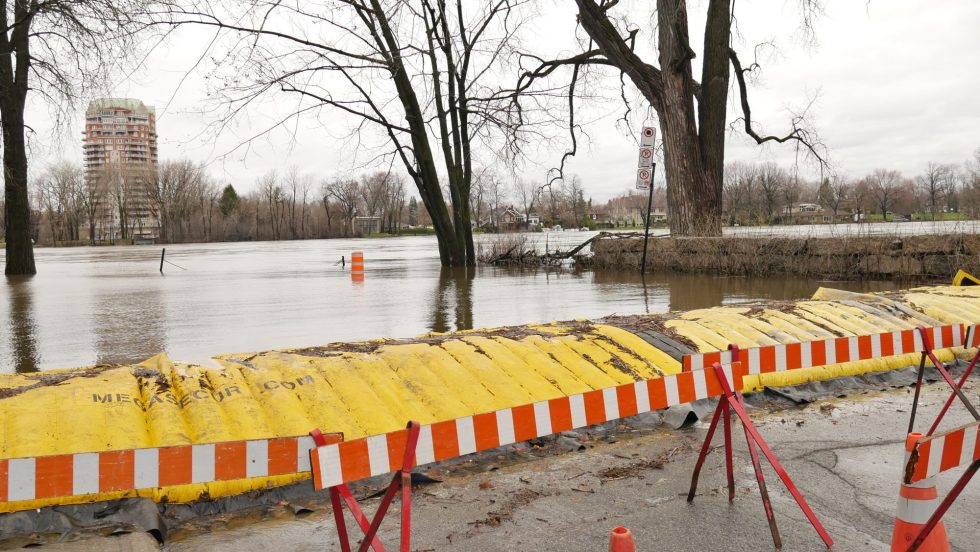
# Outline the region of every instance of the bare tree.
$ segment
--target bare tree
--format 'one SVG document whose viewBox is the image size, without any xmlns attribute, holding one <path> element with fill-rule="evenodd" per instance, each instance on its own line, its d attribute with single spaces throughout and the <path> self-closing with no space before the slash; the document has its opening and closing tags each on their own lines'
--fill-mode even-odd
<svg viewBox="0 0 980 552">
<path fill-rule="evenodd" d="M 345 237 L 350 236 L 353 229 L 353 222 L 357 212 L 357 207 L 360 196 L 359 183 L 353 179 L 338 179 L 325 187 L 324 200 L 326 204 L 327 197 L 332 198 L 338 203 L 343 220 L 343 227 L 341 235 Z"/>
<path fill-rule="evenodd" d="M 941 205 L 945 203 L 946 195 L 950 186 L 950 181 L 955 191 L 955 170 L 953 166 L 933 162 L 929 162 L 924 173 L 916 178 L 916 182 L 926 201 L 926 209 L 930 213 L 932 220 L 936 220 L 937 212 L 941 212 Z"/>
<path fill-rule="evenodd" d="M 142 0 L 2 0 L 0 44 L 0 123 L 2 127 L 5 201 L 6 275 L 36 273 L 30 234 L 31 215 L 28 197 L 28 168 L 25 111 L 29 91 L 40 101 L 46 102 L 55 113 L 58 123 L 64 123 L 79 99 L 106 80 L 110 70 L 135 49 L 133 14 L 140 12 L 146 3 Z"/>
<path fill-rule="evenodd" d="M 655 26 L 658 36 L 659 67 L 643 60 L 635 49 L 640 27 L 625 22 L 625 16 L 612 14 L 619 1 L 576 0 L 578 20 L 590 38 L 587 51 L 566 58 L 543 61 L 534 56 L 528 56 L 539 64 L 522 73 L 515 90 L 507 92 L 519 102 L 522 95 L 533 91 L 532 83 L 550 75 L 563 66 L 571 67 L 571 81 L 568 87 L 569 125 L 572 147 L 564 156 L 556 178 L 561 178 L 565 159 L 577 151 L 574 109 L 575 90 L 585 67 L 610 66 L 619 71 L 621 82 L 628 78 L 657 114 L 663 140 L 670 225 L 673 235 L 720 235 L 721 228 L 724 151 L 731 66 L 738 84 L 739 102 L 742 113 L 738 120 L 746 134 L 758 143 L 793 143 L 822 162 L 822 146 L 807 122 L 807 108 L 793 114 L 791 128 L 784 136 L 761 133 L 752 118 L 747 81 L 760 67 L 756 61 L 745 67 L 734 49 L 730 48 L 735 4 L 729 0 L 708 0 L 700 83 L 695 79 L 691 62 L 696 55 L 689 38 L 687 1 L 683 0 L 657 0 Z M 804 18 L 808 23 L 820 8 L 820 0 L 802 0 Z"/>
<path fill-rule="evenodd" d="M 764 210 L 765 219 L 770 225 L 775 221 L 784 195 L 783 191 L 789 178 L 784 170 L 771 161 L 760 166 L 758 170 L 758 186 Z"/>
<path fill-rule="evenodd" d="M 490 70 L 500 51 L 512 41 L 520 21 L 510 17 L 515 1 L 474 2 L 438 0 L 348 0 L 326 3 L 284 3 L 277 0 L 243 0 L 212 3 L 201 1 L 190 9 L 170 10 L 165 20 L 174 25 L 193 24 L 214 27 L 221 37 L 227 38 L 231 53 L 223 58 L 232 74 L 219 93 L 228 108 L 227 122 L 260 96 L 271 94 L 295 95 L 300 106 L 274 127 L 294 118 L 312 116 L 325 108 L 357 120 L 351 139 L 362 145 L 380 134 L 390 147 L 370 162 L 399 160 L 415 184 L 434 225 L 443 266 L 475 265 L 469 201 L 473 173 L 472 148 L 474 141 L 490 138 L 499 121 L 471 97 L 494 72 Z M 448 182 L 451 211 L 441 190 L 439 165 Z M 326 34 L 310 30 L 328 28 Z"/>
<path fill-rule="evenodd" d="M 883 220 L 888 221 L 888 212 L 892 208 L 898 194 L 901 183 L 902 177 L 898 171 L 881 169 L 876 169 L 874 172 L 866 177 L 868 189 L 876 204 L 883 216 Z"/>
</svg>

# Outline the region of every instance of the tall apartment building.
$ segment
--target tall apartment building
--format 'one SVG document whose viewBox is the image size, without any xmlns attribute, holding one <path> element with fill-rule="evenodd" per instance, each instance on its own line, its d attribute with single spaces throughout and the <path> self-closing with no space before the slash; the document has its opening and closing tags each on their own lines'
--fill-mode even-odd
<svg viewBox="0 0 980 552">
<path fill-rule="evenodd" d="M 91 101 L 87 109 L 83 135 L 83 158 L 86 171 L 86 185 L 92 205 L 89 230 L 96 241 L 127 239 L 142 241 L 156 239 L 159 234 L 159 222 L 153 207 L 152 190 L 156 179 L 157 161 L 157 139 L 154 108 L 146 106 L 138 99 L 118 98 L 105 98 Z"/>
</svg>

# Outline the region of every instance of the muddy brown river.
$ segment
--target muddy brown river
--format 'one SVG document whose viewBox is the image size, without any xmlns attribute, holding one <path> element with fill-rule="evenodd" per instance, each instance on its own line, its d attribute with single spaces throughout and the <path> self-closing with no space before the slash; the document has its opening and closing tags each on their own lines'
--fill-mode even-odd
<svg viewBox="0 0 980 552">
<path fill-rule="evenodd" d="M 579 318 L 685 310 L 764 299 L 793 299 L 809 297 L 820 285 L 860 291 L 875 291 L 897 287 L 891 282 L 824 282 L 785 278 L 728 278 L 705 275 L 649 274 L 644 277 L 632 272 L 561 269 L 521 269 L 484 266 L 469 270 L 441 269 L 433 236 L 396 238 L 167 245 L 167 261 L 163 276 L 159 271 L 161 246 L 37 248 L 37 275 L 29 278 L 6 278 L 0 297 L 0 372 L 22 372 L 105 363 L 137 362 L 163 350 L 175 359 L 203 363 L 216 354 L 294 347 L 382 337 L 411 337 L 420 333 Z M 535 234 L 534 240 L 548 241 L 548 247 L 567 249 L 593 236 L 587 232 Z M 355 249 L 364 251 L 366 275 L 364 282 L 353 282 L 348 268 L 335 263 Z"/>
</svg>

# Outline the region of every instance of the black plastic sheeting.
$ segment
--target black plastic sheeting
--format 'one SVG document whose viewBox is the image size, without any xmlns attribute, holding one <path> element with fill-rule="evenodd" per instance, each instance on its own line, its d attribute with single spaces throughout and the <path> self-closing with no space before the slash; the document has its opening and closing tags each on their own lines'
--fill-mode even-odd
<svg viewBox="0 0 980 552">
<path fill-rule="evenodd" d="M 130 532 L 147 532 L 163 544 L 169 532 L 184 524 L 209 517 L 248 512 L 262 516 L 276 508 L 285 507 L 298 517 L 328 506 L 327 493 L 316 492 L 308 480 L 289 485 L 215 500 L 184 504 L 157 504 L 148 499 L 133 498 L 78 505 L 52 507 L 0 515 L 0 546 L 6 548 L 71 540 L 81 534 L 109 535 Z M 494 471 L 499 464 L 516 462 L 535 456 L 584 450 L 588 442 L 614 438 L 622 430 L 643 431 L 653 429 L 662 424 L 674 429 L 709 420 L 717 403 L 717 399 L 707 399 L 673 407 L 661 412 L 653 412 L 503 447 L 438 463 L 441 469 L 469 469 L 475 471 Z M 845 397 L 856 393 L 914 385 L 918 366 L 809 383 L 791 387 L 771 388 L 745 396 L 746 403 L 757 408 L 789 408 L 832 397 Z M 377 490 L 387 484 L 391 476 L 380 476 L 352 485 L 354 492 L 366 498 L 380 494 Z M 413 486 L 440 482 L 419 473 L 413 473 Z M 967 363 L 960 361 L 950 365 L 950 371 L 958 381 Z M 925 372 L 925 380 L 932 383 L 942 378 L 930 366 Z"/>
</svg>

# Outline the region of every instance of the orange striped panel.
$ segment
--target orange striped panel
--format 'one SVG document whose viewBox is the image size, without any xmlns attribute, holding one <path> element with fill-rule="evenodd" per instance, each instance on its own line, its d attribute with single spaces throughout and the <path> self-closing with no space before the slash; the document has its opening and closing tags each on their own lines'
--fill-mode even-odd
<svg viewBox="0 0 980 552">
<path fill-rule="evenodd" d="M 881 334 L 880 345 L 882 357 L 887 357 L 895 355 L 901 353 L 894 350 L 894 339 L 893 337 L 894 333 Z"/>
<path fill-rule="evenodd" d="M 827 364 L 826 349 L 826 341 L 817 341 L 811 343 L 811 366 L 824 366 Z"/>
<path fill-rule="evenodd" d="M 297 472 L 297 457 L 298 453 L 297 446 L 297 440 L 294 438 L 280 438 L 268 440 L 268 472 L 269 476 L 276 475 L 290 474 Z"/>
<path fill-rule="evenodd" d="M 548 401 L 549 408 L 552 433 L 559 433 L 563 431 L 567 431 L 573 428 L 569 397 L 562 397 Z"/>
<path fill-rule="evenodd" d="M 583 394 L 583 397 L 587 424 L 590 425 L 605 422 L 605 410 L 603 398 L 603 394 L 601 390 L 593 390 Z"/>
<path fill-rule="evenodd" d="M 245 442 L 239 441 L 240 442 L 215 443 L 215 479 L 218 481 L 225 481 L 245 478 L 247 474 L 246 467 L 247 458 L 246 453 L 246 446 Z"/>
<path fill-rule="evenodd" d="M 941 330 L 941 334 L 943 341 L 942 345 L 944 348 L 953 346 L 953 326 L 944 326 Z"/>
<path fill-rule="evenodd" d="M 35 498 L 39 499 L 66 496 L 71 496 L 73 492 L 73 462 L 73 455 L 61 455 L 57 456 L 37 457 L 35 461 Z M 6 473 L 4 475 L 2 484 L 6 484 Z"/>
<path fill-rule="evenodd" d="M 431 425 L 434 458 L 437 461 L 459 456 L 459 448 L 456 424 L 456 420 L 447 420 L 449 421 L 438 422 Z"/>
<path fill-rule="evenodd" d="M 159 472 L 159 484 L 161 487 L 173 485 L 191 484 L 192 480 L 192 450 L 190 446 L 177 446 L 173 447 L 160 448 L 158 457 L 160 469 Z"/>
<path fill-rule="evenodd" d="M 647 384 L 651 410 L 660 410 L 667 407 L 666 392 L 665 384 L 662 378 L 657 378 L 655 379 L 648 380 Z"/>
<path fill-rule="evenodd" d="M 537 431 L 533 406 L 529 404 L 511 408 L 514 430 L 515 441 L 518 442 L 532 439 L 537 437 Z"/>
<path fill-rule="evenodd" d="M 960 463 L 960 457 L 962 450 L 964 438 L 964 430 L 960 430 L 949 434 L 944 438 L 943 454 L 940 465 L 940 472 L 957 467 Z M 974 429 L 969 427 L 967 430 Z"/>
<path fill-rule="evenodd" d="M 859 355 L 861 359 L 870 359 L 873 357 L 872 352 L 872 344 L 871 335 L 865 336 L 858 336 L 858 347 Z"/>
<path fill-rule="evenodd" d="M 370 465 L 367 441 L 364 438 L 352 441 L 346 442 L 339 444 L 339 454 L 341 461 L 342 474 L 345 481 L 353 481 L 366 478 L 371 476 L 370 469 Z"/>
<path fill-rule="evenodd" d="M 791 343 L 785 345 L 786 355 L 786 367 L 788 370 L 797 369 L 802 367 L 802 355 L 801 350 L 802 348 L 800 343 Z"/>
<path fill-rule="evenodd" d="M 760 373 L 767 373 L 776 371 L 776 354 L 775 347 L 771 346 L 759 347 L 760 367 Z"/>
<path fill-rule="evenodd" d="M 706 386 L 708 397 L 713 397 L 723 395 L 723 389 L 716 373 L 712 370 L 707 370 L 705 374 Z M 732 364 L 733 375 L 733 379 L 737 389 L 740 387 L 740 378 L 734 376 L 735 366 L 741 366 L 740 361 Z"/>
<path fill-rule="evenodd" d="M 694 385 L 693 372 L 686 372 L 688 373 L 677 374 L 676 379 L 678 391 L 679 403 L 682 404 L 688 403 L 696 400 L 696 393 Z M 706 375 L 714 371 L 708 366 L 704 371 Z"/>
<path fill-rule="evenodd" d="M 408 435 L 408 428 L 387 434 L 386 443 L 390 470 L 395 471 L 400 470 L 403 466 L 407 443 Z M 417 462 L 413 459 L 413 465 L 417 465 Z"/>
<path fill-rule="evenodd" d="M 834 340 L 835 354 L 837 363 L 847 362 L 850 361 L 849 338 L 845 337 L 839 337 Z"/>
<path fill-rule="evenodd" d="M 134 485 L 134 450 L 129 450 L 103 452 L 99 454 L 99 486 L 100 492 L 108 492 L 126 490 L 131 490 Z"/>
<path fill-rule="evenodd" d="M 618 409 L 620 417 L 626 417 L 638 414 L 638 408 L 636 399 L 635 388 L 634 384 L 625 384 L 617 387 L 616 390 L 618 405 Z"/>
<path fill-rule="evenodd" d="M 918 456 L 919 460 L 916 462 L 912 476 L 912 481 L 922 480 L 926 478 L 928 467 L 928 458 L 931 447 L 931 441 L 926 441 L 917 445 Z"/>
<path fill-rule="evenodd" d="M 8 459 L 0 459 L 0 502 L 8 502 Z"/>
<path fill-rule="evenodd" d="M 499 446 L 499 434 L 498 430 L 497 417 L 495 412 L 473 415 L 473 421 L 476 446 L 478 451 L 491 449 Z"/>
<path fill-rule="evenodd" d="M 915 330 L 904 330 L 901 332 L 903 352 L 901 353 L 909 353 L 916 352 L 915 343 L 915 339 L 914 334 Z"/>
</svg>

